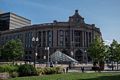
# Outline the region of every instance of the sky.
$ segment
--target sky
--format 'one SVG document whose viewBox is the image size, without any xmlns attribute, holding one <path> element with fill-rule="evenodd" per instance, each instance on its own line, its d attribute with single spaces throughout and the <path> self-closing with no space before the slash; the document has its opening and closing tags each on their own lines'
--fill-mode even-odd
<svg viewBox="0 0 120 80">
<path fill-rule="evenodd" d="M 75 10 L 79 10 L 80 15 L 85 18 L 85 22 L 89 24 L 94 24 L 101 30 L 103 39 L 109 43 L 110 42 L 114 39 L 120 42 L 120 0 L 0 0 L 0 12 L 13 12 L 19 15 L 29 19 L 32 21 L 32 25 L 33 24 L 50 23 L 54 21 L 52 20 L 63 21 L 68 21 L 69 16 L 73 15 Z"/>
</svg>

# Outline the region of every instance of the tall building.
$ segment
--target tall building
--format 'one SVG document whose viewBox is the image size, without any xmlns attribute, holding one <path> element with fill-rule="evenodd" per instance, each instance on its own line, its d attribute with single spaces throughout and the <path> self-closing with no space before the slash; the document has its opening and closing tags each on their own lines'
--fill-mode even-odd
<svg viewBox="0 0 120 80">
<path fill-rule="evenodd" d="M 96 27 L 95 24 L 86 24 L 83 17 L 79 15 L 78 10 L 75 10 L 75 11 L 74 15 L 70 16 L 68 21 L 64 22 L 60 22 L 56 20 L 53 21 L 53 23 L 49 23 L 37 24 L 26 26 L 19 28 L 9 29 L 5 31 L 1 31 L 0 36 L 0 44 L 2 45 L 6 43 L 8 41 L 12 39 L 21 39 L 22 43 L 23 42 L 25 50 L 24 60 L 29 61 L 34 61 L 35 47 L 34 43 L 35 44 L 37 45 L 37 51 L 38 55 L 37 56 L 37 61 L 39 62 L 43 62 L 47 60 L 43 58 L 45 55 L 47 59 L 48 57 L 48 55 L 46 49 L 45 51 L 45 47 L 49 47 L 49 49 L 50 55 L 51 55 L 57 51 L 59 51 L 65 54 L 66 55 L 71 57 L 80 62 L 80 63 L 89 61 L 90 60 L 89 56 L 86 51 L 86 50 L 89 46 L 91 42 L 92 42 L 96 35 L 100 37 L 102 36 L 99 28 Z M 37 38 L 39 39 L 37 43 L 32 42 L 32 38 L 34 37 L 35 38 L 39 37 Z"/>
<path fill-rule="evenodd" d="M 0 31 L 8 30 L 11 29 L 20 28 L 24 26 L 31 25 L 31 20 L 25 18 L 17 15 L 13 13 L 7 12 L 9 13 L 1 13 L 0 16 Z"/>
</svg>

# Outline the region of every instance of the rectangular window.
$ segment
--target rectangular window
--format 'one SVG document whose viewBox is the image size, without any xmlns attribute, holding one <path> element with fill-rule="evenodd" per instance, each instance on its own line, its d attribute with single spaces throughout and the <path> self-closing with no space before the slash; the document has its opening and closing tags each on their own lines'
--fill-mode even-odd
<svg viewBox="0 0 120 80">
<path fill-rule="evenodd" d="M 64 46 L 64 31 L 63 30 L 59 30 L 59 44 L 61 47 Z"/>
<path fill-rule="evenodd" d="M 39 43 L 39 47 L 41 47 L 41 31 L 39 31 L 38 36 L 39 40 L 38 45 Z"/>
<path fill-rule="evenodd" d="M 46 45 L 46 31 L 43 31 L 43 47 L 47 46 Z"/>
<path fill-rule="evenodd" d="M 52 37 L 53 39 L 52 35 L 53 37 L 52 31 L 48 30 L 50 31 L 47 31 L 47 45 L 50 47 L 52 47 Z"/>
<path fill-rule="evenodd" d="M 82 46 L 81 44 L 82 40 L 81 42 L 82 38 L 81 40 L 82 36 L 82 32 L 79 30 L 75 30 L 74 33 L 74 41 L 75 47 L 81 47 Z"/>
</svg>

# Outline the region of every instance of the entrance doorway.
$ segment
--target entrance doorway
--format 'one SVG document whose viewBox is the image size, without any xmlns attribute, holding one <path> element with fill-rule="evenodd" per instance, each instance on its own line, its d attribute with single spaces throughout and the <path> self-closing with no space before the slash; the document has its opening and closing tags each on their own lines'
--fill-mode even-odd
<svg viewBox="0 0 120 80">
<path fill-rule="evenodd" d="M 84 60 L 83 53 L 80 49 L 76 51 L 75 54 L 75 58 L 78 62 L 82 63 Z"/>
</svg>

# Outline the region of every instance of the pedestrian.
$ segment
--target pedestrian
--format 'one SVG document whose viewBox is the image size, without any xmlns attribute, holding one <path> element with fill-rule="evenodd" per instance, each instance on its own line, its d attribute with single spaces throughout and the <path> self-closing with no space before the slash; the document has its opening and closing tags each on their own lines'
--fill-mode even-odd
<svg viewBox="0 0 120 80">
<path fill-rule="evenodd" d="M 84 67 L 81 67 L 81 71 L 84 72 Z"/>
<path fill-rule="evenodd" d="M 67 66 L 66 69 L 66 73 L 67 73 L 69 68 Z"/>
<path fill-rule="evenodd" d="M 63 73 L 66 73 L 66 68 L 63 68 Z"/>
<path fill-rule="evenodd" d="M 69 63 L 69 69 L 71 69 L 71 63 Z"/>
</svg>

